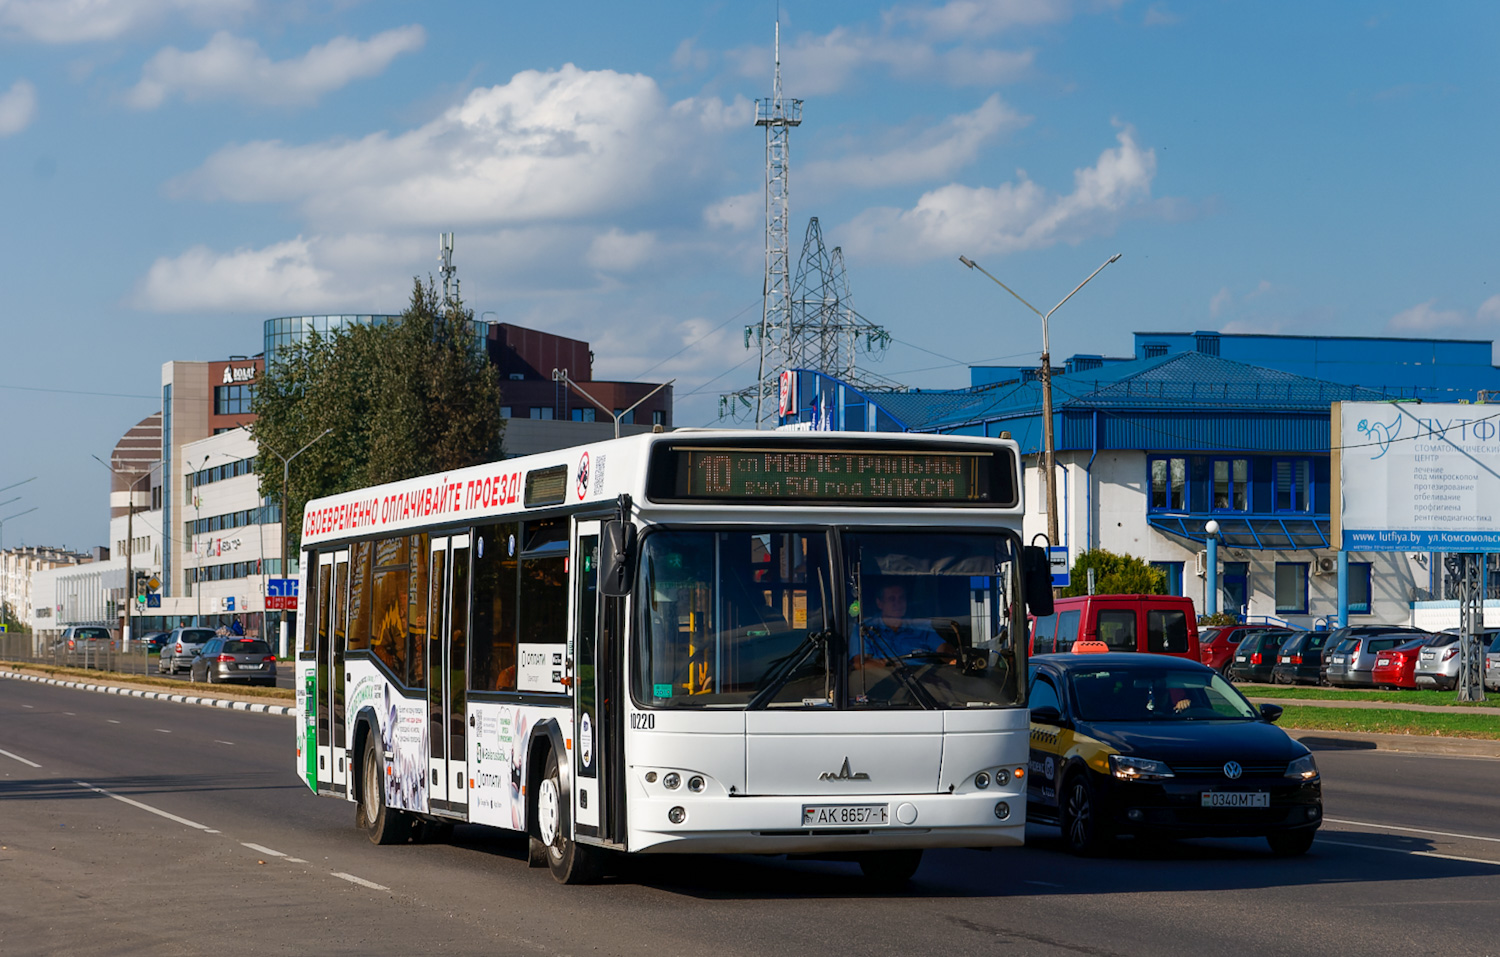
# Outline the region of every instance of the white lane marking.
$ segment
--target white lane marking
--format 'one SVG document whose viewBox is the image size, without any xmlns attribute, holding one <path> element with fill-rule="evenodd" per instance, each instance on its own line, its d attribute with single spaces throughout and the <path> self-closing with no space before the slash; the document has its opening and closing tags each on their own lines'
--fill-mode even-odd
<svg viewBox="0 0 1500 957">
<path fill-rule="evenodd" d="M 1451 832 L 1356 821 L 1341 819 L 1324 818 L 1327 822 L 1334 823 L 1421 834 L 1495 843 L 1500 843 L 1500 838 L 1473 835 Z"/>
<path fill-rule="evenodd" d="M 107 719 L 108 723 L 116 724 L 120 724 L 121 722 L 119 720 L 113 719 Z"/>
<path fill-rule="evenodd" d="M 306 864 L 308 861 L 304 859 L 297 858 L 291 857 L 287 857 L 285 861 L 292 863 Z"/>
<path fill-rule="evenodd" d="M 163 729 L 157 728 L 156 731 L 160 733 L 173 733 L 168 729 Z"/>
<path fill-rule="evenodd" d="M 1316 843 L 1337 846 L 1364 849 L 1385 852 L 1463 862 L 1500 866 L 1500 861 L 1445 854 L 1427 851 L 1418 851 L 1348 842 L 1332 841 L 1319 837 Z"/>
<path fill-rule="evenodd" d="M 219 833 L 204 825 L 141 802 L 123 796 L 81 781 L 73 782 L 84 788 L 183 825 L 210 833 Z"/>
<path fill-rule="evenodd" d="M 76 713 L 72 712 L 66 712 L 66 711 L 62 713 L 65 715 L 72 716 L 76 716 Z"/>
<path fill-rule="evenodd" d="M 336 877 L 373 890 L 385 891 L 389 891 L 391 888 L 342 872 L 332 872 L 332 876 Z"/>
<path fill-rule="evenodd" d="M 221 744 L 233 746 L 234 742 L 222 740 L 215 739 L 215 743 L 219 743 Z"/>
<path fill-rule="evenodd" d="M 3 755 L 33 768 L 40 768 L 41 765 L 24 758 L 5 750 L 0 750 L 0 755 Z"/>
<path fill-rule="evenodd" d="M 241 842 L 243 846 L 272 857 L 287 857 L 284 853 L 258 844 L 246 842 Z"/>
<path fill-rule="evenodd" d="M 214 829 L 209 828 L 205 828 L 205 833 L 212 834 L 220 834 L 221 831 Z"/>
<path fill-rule="evenodd" d="M 31 709 L 35 707 L 34 706 L 27 704 L 23 704 L 23 708 Z"/>
</svg>

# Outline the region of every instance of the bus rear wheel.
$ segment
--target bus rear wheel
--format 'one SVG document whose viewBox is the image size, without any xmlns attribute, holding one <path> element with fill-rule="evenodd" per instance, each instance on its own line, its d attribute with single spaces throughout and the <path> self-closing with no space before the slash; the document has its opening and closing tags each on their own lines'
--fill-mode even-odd
<svg viewBox="0 0 1500 957">
<path fill-rule="evenodd" d="M 535 804 L 536 835 L 545 850 L 547 864 L 554 878 L 561 884 L 584 884 L 597 882 L 602 875 L 602 851 L 591 847 L 581 846 L 567 837 L 559 767 L 555 753 L 549 750 Z"/>
<path fill-rule="evenodd" d="M 364 830 L 372 843 L 379 845 L 404 843 L 411 837 L 412 819 L 406 812 L 388 807 L 385 800 L 384 763 L 378 744 L 378 734 L 372 730 L 367 736 L 363 755 L 360 799 L 357 805 L 357 826 Z"/>
<path fill-rule="evenodd" d="M 885 888 L 900 888 L 909 882 L 919 867 L 923 856 L 923 849 L 901 849 L 895 850 L 869 852 L 859 856 L 859 865 L 866 879 L 875 886 Z"/>
</svg>

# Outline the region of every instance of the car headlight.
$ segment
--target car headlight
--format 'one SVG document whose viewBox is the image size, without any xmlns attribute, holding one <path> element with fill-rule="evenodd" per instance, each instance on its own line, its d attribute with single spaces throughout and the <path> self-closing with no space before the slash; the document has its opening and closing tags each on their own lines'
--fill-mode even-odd
<svg viewBox="0 0 1500 957">
<path fill-rule="evenodd" d="M 1172 770 L 1162 761 L 1122 755 L 1109 755 L 1109 764 L 1113 776 L 1120 780 L 1135 781 L 1155 781 L 1174 777 Z"/>
<path fill-rule="evenodd" d="M 1291 762 L 1286 770 L 1286 777 L 1305 781 L 1309 781 L 1317 778 L 1319 774 L 1313 755 L 1309 753 Z"/>
</svg>

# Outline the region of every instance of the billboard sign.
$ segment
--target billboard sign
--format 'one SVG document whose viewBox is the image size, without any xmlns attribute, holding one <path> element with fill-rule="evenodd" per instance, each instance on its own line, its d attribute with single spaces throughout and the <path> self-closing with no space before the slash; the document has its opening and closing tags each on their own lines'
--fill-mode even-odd
<svg viewBox="0 0 1500 957">
<path fill-rule="evenodd" d="M 1331 434 L 1334 439 L 1332 470 L 1336 483 L 1332 517 L 1335 547 L 1348 551 L 1420 551 L 1475 552 L 1500 551 L 1500 407 L 1483 405 L 1411 403 L 1344 403 L 1334 404 Z"/>
</svg>

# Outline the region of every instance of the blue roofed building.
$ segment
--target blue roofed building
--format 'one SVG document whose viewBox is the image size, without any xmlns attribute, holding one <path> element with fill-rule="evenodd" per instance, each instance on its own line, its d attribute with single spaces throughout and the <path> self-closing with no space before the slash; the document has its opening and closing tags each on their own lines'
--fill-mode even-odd
<svg viewBox="0 0 1500 957">
<path fill-rule="evenodd" d="M 1207 522 L 1219 523 L 1219 608 L 1310 627 L 1337 614 L 1337 554 L 1331 546 L 1330 408 L 1337 401 L 1477 401 L 1484 390 L 1500 390 L 1500 370 L 1489 364 L 1490 342 L 1318 337 L 1137 333 L 1135 357 L 1074 356 L 1052 374 L 1060 537 L 1073 556 L 1094 547 L 1135 555 L 1163 568 L 1172 592 L 1189 596 L 1205 609 Z M 1046 531 L 1044 484 L 1036 467 L 1042 450 L 1041 385 L 1035 367 L 974 367 L 968 389 L 863 392 L 821 372 L 795 372 L 783 428 L 905 431 L 1013 437 L 1026 457 L 1027 535 Z M 1348 585 L 1349 621 L 1406 622 L 1414 600 L 1445 596 L 1439 554 L 1350 553 Z M 1500 588 L 1500 568 L 1490 579 Z"/>
</svg>

